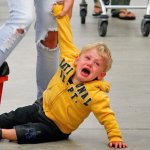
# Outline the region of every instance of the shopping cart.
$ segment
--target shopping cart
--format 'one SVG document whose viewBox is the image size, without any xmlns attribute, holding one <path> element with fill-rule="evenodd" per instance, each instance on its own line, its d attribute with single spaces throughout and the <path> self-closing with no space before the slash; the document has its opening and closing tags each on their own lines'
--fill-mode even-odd
<svg viewBox="0 0 150 150">
<path fill-rule="evenodd" d="M 9 68 L 7 62 L 4 62 L 0 68 L 0 104 L 1 102 L 2 95 L 3 87 L 4 82 L 8 80 Z"/>
<path fill-rule="evenodd" d="M 104 0 L 104 3 L 103 0 L 100 0 L 101 7 L 102 9 L 102 13 L 99 17 L 98 24 L 98 31 L 99 35 L 103 37 L 106 36 L 107 32 L 108 22 L 109 17 L 107 13 L 107 10 L 110 9 L 146 9 L 146 13 L 143 17 L 142 21 L 141 22 L 141 32 L 144 37 L 147 37 L 149 35 L 150 31 L 150 0 L 147 1 L 147 5 L 140 6 L 136 6 L 130 5 L 132 6 L 126 5 L 110 5 L 111 0 L 110 1 L 108 0 Z M 87 4 L 85 0 L 82 0 L 81 4 L 80 2 L 80 10 L 81 24 L 85 24 L 87 12 Z"/>
</svg>

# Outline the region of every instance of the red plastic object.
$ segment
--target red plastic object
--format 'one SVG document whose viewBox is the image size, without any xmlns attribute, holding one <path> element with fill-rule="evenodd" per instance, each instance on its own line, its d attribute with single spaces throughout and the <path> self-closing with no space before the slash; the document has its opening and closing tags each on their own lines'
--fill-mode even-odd
<svg viewBox="0 0 150 150">
<path fill-rule="evenodd" d="M 4 81 L 7 81 L 8 80 L 8 76 L 3 76 L 1 77 L 0 78 L 0 104 L 1 102 L 2 93 L 3 89 L 3 85 Z"/>
</svg>

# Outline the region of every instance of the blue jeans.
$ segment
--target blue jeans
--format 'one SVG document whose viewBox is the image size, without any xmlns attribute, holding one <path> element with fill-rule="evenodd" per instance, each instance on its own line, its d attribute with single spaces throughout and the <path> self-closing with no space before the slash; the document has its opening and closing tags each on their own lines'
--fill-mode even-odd
<svg viewBox="0 0 150 150">
<path fill-rule="evenodd" d="M 36 40 L 37 56 L 36 72 L 37 84 L 37 92 L 38 90 L 37 97 L 38 99 L 42 97 L 43 90 L 46 88 L 49 81 L 52 77 L 54 73 L 55 73 L 59 63 L 59 51 L 58 47 L 51 49 L 43 45 L 41 42 L 47 35 L 48 31 L 56 31 L 57 29 L 56 23 L 54 17 L 53 19 L 53 15 L 50 14 L 50 8 L 55 0 L 7 0 L 8 2 L 10 17 L 0 28 L 0 66 L 25 35 L 33 21 L 35 12 L 36 12 L 36 16 L 35 27 L 36 37 L 35 42 Z M 18 32 L 17 28 L 18 29 L 23 29 L 22 33 Z"/>
</svg>

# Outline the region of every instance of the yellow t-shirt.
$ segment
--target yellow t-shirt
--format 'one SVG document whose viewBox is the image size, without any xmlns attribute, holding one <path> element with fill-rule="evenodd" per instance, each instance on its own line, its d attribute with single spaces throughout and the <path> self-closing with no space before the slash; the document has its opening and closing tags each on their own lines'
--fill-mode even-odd
<svg viewBox="0 0 150 150">
<path fill-rule="evenodd" d="M 61 63 L 60 64 L 57 72 L 52 79 L 48 85 L 47 89 L 43 92 L 43 108 L 46 116 L 55 122 L 55 123 L 63 133 L 69 134 L 70 133 L 79 127 L 79 126 L 90 113 L 93 112 L 95 116 L 98 120 L 106 129 L 109 141 L 122 141 L 121 137 L 121 133 L 119 129 L 118 124 L 116 120 L 113 112 L 110 108 L 109 99 L 106 92 L 109 92 L 110 87 L 109 83 L 104 80 L 98 81 L 100 80 L 95 80 L 91 82 L 86 83 L 74 84 L 69 82 L 70 77 L 75 73 L 75 68 L 74 63 L 75 57 L 79 56 L 79 51 L 73 43 L 71 28 L 69 18 L 70 17 L 66 16 L 61 19 L 56 19 L 58 24 L 58 29 L 60 52 Z M 62 9 L 62 5 L 55 5 L 53 8 L 54 14 L 56 17 L 58 13 L 59 14 Z"/>
</svg>

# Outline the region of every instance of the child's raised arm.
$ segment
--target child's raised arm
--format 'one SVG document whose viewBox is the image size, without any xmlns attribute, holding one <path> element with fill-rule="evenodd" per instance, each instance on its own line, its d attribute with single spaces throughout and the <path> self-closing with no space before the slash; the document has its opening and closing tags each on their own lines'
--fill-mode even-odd
<svg viewBox="0 0 150 150">
<path fill-rule="evenodd" d="M 62 57 L 66 56 L 64 57 L 69 57 L 73 56 L 74 57 L 78 55 L 79 54 L 79 50 L 76 47 L 73 42 L 72 32 L 70 23 L 70 19 L 68 15 L 66 15 L 62 18 L 57 18 L 57 17 L 60 13 L 62 11 L 63 7 L 62 5 L 57 4 L 53 6 L 53 12 L 55 17 L 56 15 L 56 18 L 58 26 L 58 38 L 60 50 L 60 56 Z"/>
</svg>

